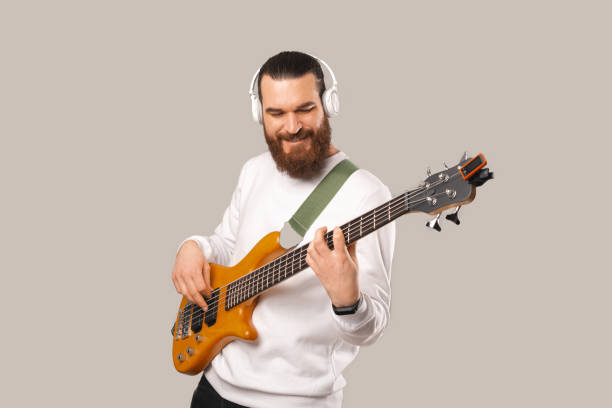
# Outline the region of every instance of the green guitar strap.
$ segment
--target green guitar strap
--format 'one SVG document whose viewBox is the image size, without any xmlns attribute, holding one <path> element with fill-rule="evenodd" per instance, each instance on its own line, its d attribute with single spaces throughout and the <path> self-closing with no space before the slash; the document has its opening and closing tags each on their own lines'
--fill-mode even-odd
<svg viewBox="0 0 612 408">
<path fill-rule="evenodd" d="M 315 220 L 332 199 L 351 174 L 359 168 L 348 159 L 344 159 L 335 166 L 320 182 L 307 198 L 288 222 L 294 231 L 302 238 Z"/>
</svg>

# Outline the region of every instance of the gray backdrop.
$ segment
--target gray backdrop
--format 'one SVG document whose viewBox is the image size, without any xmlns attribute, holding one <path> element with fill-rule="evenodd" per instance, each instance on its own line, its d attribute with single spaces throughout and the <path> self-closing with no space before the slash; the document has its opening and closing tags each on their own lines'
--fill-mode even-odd
<svg viewBox="0 0 612 408">
<path fill-rule="evenodd" d="M 252 74 L 266 58 L 282 50 L 302 50 L 324 58 L 333 68 L 340 82 L 341 116 L 332 120 L 333 141 L 357 163 L 377 174 L 397 195 L 423 179 L 427 165 L 438 171 L 443 160 L 453 164 L 464 150 L 485 153 L 497 178 L 480 190 L 475 202 L 463 210 L 461 227 L 444 222 L 442 234 L 424 228 L 425 215 L 409 215 L 400 219 L 393 267 L 391 323 L 378 343 L 364 349 L 346 372 L 345 407 L 611 407 L 611 310 L 608 247 L 610 185 L 606 162 L 611 132 L 611 34 L 608 1 L 443 1 L 361 4 L 354 2 L 209 2 L 108 1 L 3 1 L 0 6 L 0 240 L 2 337 L 1 342 L 2 406 L 187 406 L 198 378 L 176 374 L 171 363 L 169 330 L 179 299 L 169 278 L 177 245 L 186 235 L 211 233 L 229 200 L 242 162 L 266 149 L 261 128 L 251 121 L 247 90 Z"/>
</svg>

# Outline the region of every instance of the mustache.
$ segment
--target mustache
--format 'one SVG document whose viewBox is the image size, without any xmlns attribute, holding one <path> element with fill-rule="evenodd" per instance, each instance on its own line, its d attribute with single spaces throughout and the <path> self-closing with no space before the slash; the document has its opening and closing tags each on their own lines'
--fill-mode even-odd
<svg viewBox="0 0 612 408">
<path fill-rule="evenodd" d="M 288 141 L 294 141 L 313 136 L 314 132 L 314 130 L 301 128 L 298 132 L 294 133 L 279 133 L 278 136 L 280 139 Z"/>
</svg>

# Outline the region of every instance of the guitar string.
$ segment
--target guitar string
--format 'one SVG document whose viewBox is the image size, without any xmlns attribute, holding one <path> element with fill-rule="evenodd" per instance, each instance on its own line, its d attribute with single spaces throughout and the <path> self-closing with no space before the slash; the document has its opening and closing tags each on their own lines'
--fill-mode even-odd
<svg viewBox="0 0 612 408">
<path fill-rule="evenodd" d="M 421 194 L 422 190 L 427 190 L 427 187 L 422 187 L 400 195 L 367 212 L 368 215 L 359 219 L 355 219 L 346 224 L 347 231 L 346 235 L 355 234 L 357 230 L 361 230 L 369 228 L 370 224 L 375 223 L 379 211 L 383 210 L 386 213 L 393 211 L 394 217 L 397 213 L 398 206 L 402 207 L 406 205 L 406 201 L 415 196 Z M 281 266 L 286 266 L 290 261 L 295 265 L 295 256 L 299 251 L 301 256 L 305 248 L 303 247 L 296 248 L 290 252 L 251 272 L 235 281 L 223 286 L 219 287 L 219 289 L 223 288 L 237 282 L 237 286 L 241 289 L 233 292 L 244 296 L 244 292 L 249 292 L 251 288 L 246 286 L 254 282 L 260 283 L 261 272 L 267 272 Z M 327 239 L 328 243 L 333 242 L 333 237 L 331 234 Z M 430 188 L 440 183 L 435 181 L 428 187 Z M 214 302 L 209 305 L 209 310 L 216 303 Z M 274 280 L 276 276 L 276 271 L 274 271 Z M 417 204 L 414 200 L 411 204 Z M 412 193 L 412 197 L 407 196 Z M 366 222 L 363 223 L 364 217 Z M 284 261 L 285 265 L 281 265 Z"/>
<path fill-rule="evenodd" d="M 390 200 L 367 212 L 368 215 L 360 217 L 360 220 L 355 219 L 347 223 L 346 224 L 346 228 L 352 228 L 352 224 L 361 221 L 365 218 L 368 222 L 373 216 L 375 219 L 377 211 L 383 210 L 387 211 L 388 206 L 393 202 L 392 207 L 396 207 L 396 205 L 405 205 L 407 200 L 419 195 L 425 190 L 429 189 L 449 180 L 439 180 L 428 185 L 425 185 L 414 190 L 409 191 L 398 196 Z M 247 278 L 265 267 L 270 265 L 288 253 L 284 255 L 257 269 L 242 277 L 243 278 Z M 234 282 L 227 284 L 218 288 L 222 288 L 229 285 Z M 417 202 L 412 202 L 409 204 L 417 204 Z M 296 248 L 292 251 L 296 251 L 300 248 Z M 408 194 L 413 194 L 412 196 L 408 196 Z M 457 174 L 453 174 L 452 178 Z"/>
<path fill-rule="evenodd" d="M 290 277 L 293 276 L 293 267 L 296 266 L 296 260 L 299 268 L 302 265 L 305 258 L 304 245 L 253 271 L 239 279 L 216 289 L 220 289 L 240 280 L 243 279 L 237 286 L 241 289 L 232 292 L 232 295 L 242 298 L 245 293 L 249 293 L 252 289 L 257 289 L 257 286 L 250 285 L 253 283 L 260 284 L 265 279 L 269 278 L 269 275 L 261 276 L 261 272 L 268 272 L 272 271 L 272 281 L 276 283 L 276 273 L 280 271 L 279 280 L 282 274 L 281 266 L 287 266 L 291 261 L 292 271 Z M 371 225 L 375 225 L 377 211 L 382 209 L 391 214 L 390 208 L 393 206 L 393 217 L 403 210 L 399 205 L 404 204 L 407 198 L 405 195 L 409 193 L 414 193 L 418 190 L 422 190 L 414 195 L 419 195 L 422 191 L 430 189 L 444 182 L 448 181 L 448 179 L 442 179 L 437 181 L 403 194 L 391 200 L 368 212 L 371 213 L 367 218 L 366 225 L 366 235 L 376 229 L 371 230 L 367 230 Z M 215 302 L 211 302 L 207 311 L 213 311 L 218 309 L 218 305 L 227 298 L 227 291 L 225 291 L 223 296 L 219 296 Z M 192 312 L 192 321 L 206 313 L 200 307 L 200 311 Z M 357 227 L 360 225 L 350 225 L 362 219 L 349 222 L 346 228 L 350 231 L 353 227 Z M 414 205 L 426 201 L 427 197 L 408 203 Z M 333 242 L 333 234 L 325 239 L 329 245 Z M 430 197 L 435 197 L 446 194 L 446 191 L 432 196 Z M 448 178 L 458 176 L 458 171 Z M 285 258 L 280 263 L 275 264 L 280 258 Z M 252 296 L 248 296 L 247 299 L 242 300 L 236 304 L 242 303 Z M 184 311 L 187 306 L 179 310 L 179 313 Z M 297 259 L 294 257 L 298 252 L 300 253 Z M 363 230 L 363 223 L 357 223 L 361 225 L 361 230 Z M 287 278 L 286 273 L 285 269 L 285 278 Z M 393 205 L 390 204 L 395 201 Z"/>
<path fill-rule="evenodd" d="M 204 321 L 206 313 L 200 307 L 199 310 L 192 311 L 191 318 L 191 322 L 184 322 L 189 325 L 186 327 L 192 327 Z M 220 296 L 217 301 L 212 303 L 208 310 L 210 311 L 214 311 L 218 309 L 218 307 L 223 306 L 224 302 L 227 298 L 227 294 L 226 296 Z M 297 259 L 298 263 L 298 267 L 304 266 L 307 267 L 307 264 L 304 264 L 305 254 L 306 253 L 302 253 Z M 247 300 L 253 296 L 249 296 L 248 298 L 242 300 L 231 307 L 234 307 L 243 302 Z M 276 271 L 274 271 L 274 279 L 276 279 Z M 372 232 L 375 228 L 367 232 L 367 233 Z M 185 317 L 189 320 L 189 314 Z M 295 265 L 295 260 L 293 260 L 292 264 Z M 242 290 L 240 294 L 245 294 Z M 196 307 L 198 305 L 192 304 Z M 397 211 L 393 214 L 396 215 Z M 280 268 L 278 271 L 280 272 Z M 290 277 L 294 275 L 292 274 Z"/>
<path fill-rule="evenodd" d="M 387 207 L 389 203 L 394 202 L 393 207 L 397 204 L 405 204 L 406 200 L 411 198 L 422 193 L 416 190 L 424 190 L 427 188 L 423 187 L 402 194 L 367 212 L 367 216 L 363 216 L 360 218 L 368 220 L 373 217 L 374 211 L 378 211 L 382 208 Z M 264 265 L 257 269 L 252 271 L 248 274 L 239 279 L 247 278 L 248 279 L 250 275 L 253 275 L 261 269 L 272 264 L 274 262 L 286 255 L 288 255 L 291 253 L 287 253 L 265 265 Z M 350 224 L 356 223 L 361 220 L 354 219 L 346 224 L 346 227 L 354 227 Z M 237 281 L 235 281 L 227 284 L 218 288 L 220 289 L 230 285 Z M 405 195 L 409 193 L 416 193 L 410 197 Z M 296 251 L 301 248 L 296 248 L 290 252 Z M 430 188 L 434 186 L 431 184 Z"/>
<path fill-rule="evenodd" d="M 272 272 L 272 279 L 267 279 L 275 282 L 277 278 L 277 272 L 281 272 L 278 276 L 279 279 L 282 274 L 281 268 L 291 264 L 293 271 L 297 265 L 298 269 L 303 263 L 306 254 L 305 249 L 305 245 L 292 251 L 286 259 L 275 265 L 275 263 L 279 258 L 264 266 L 267 268 L 263 268 L 263 267 L 249 273 L 249 275 L 264 271 L 267 272 Z M 264 276 L 254 276 L 239 283 L 238 286 L 239 290 L 232 291 L 232 295 L 242 297 L 246 293 L 248 294 L 251 290 L 255 289 L 255 285 L 251 285 L 254 283 L 258 284 L 262 283 L 265 279 L 271 277 L 268 275 Z M 374 222 L 368 222 L 360 227 L 357 222 L 354 226 L 355 232 L 361 230 L 366 232 L 366 234 L 375 230 L 377 228 L 370 228 L 374 226 Z M 223 295 L 218 297 L 216 301 L 209 304 L 208 312 L 216 310 L 220 303 L 227 298 L 227 291 L 223 293 Z M 203 309 L 199 308 L 197 311 L 192 313 L 192 320 L 200 317 L 206 313 Z M 403 208 L 396 208 L 390 213 L 394 216 L 401 212 Z M 329 245 L 333 240 L 333 236 L 325 239 Z M 186 306 L 179 311 L 185 312 L 185 308 L 190 306 Z M 238 303 L 238 304 L 248 300 L 245 299 Z M 293 273 L 289 276 L 293 276 Z M 233 282 L 239 282 L 237 280 Z"/>
<path fill-rule="evenodd" d="M 294 274 L 293 270 L 296 265 L 295 255 L 299 252 L 299 256 L 297 260 L 299 271 L 303 269 L 302 267 L 305 256 L 304 251 L 304 247 L 301 247 L 286 255 L 291 255 L 291 257 L 287 256 L 282 256 L 263 267 L 259 268 L 244 276 L 249 276 L 249 278 L 245 279 L 238 284 L 236 290 L 230 294 L 240 299 L 244 298 L 245 292 L 248 296 L 244 299 L 237 303 L 237 305 L 247 300 L 251 297 L 250 293 L 253 289 L 258 290 L 257 286 L 253 287 L 252 283 L 261 284 L 265 278 L 269 281 L 269 274 L 264 274 L 263 277 L 261 272 L 272 272 L 272 280 L 274 284 L 279 283 L 283 272 L 282 267 L 285 267 L 285 279 L 287 278 L 286 267 L 291 261 L 292 271 L 290 278 Z M 370 215 L 367 217 L 366 234 L 367 234 L 373 231 L 368 231 L 369 225 L 369 218 L 373 218 L 373 224 L 375 225 L 377 211 L 386 207 L 390 218 L 390 212 L 391 202 L 395 202 L 393 205 L 401 204 L 402 199 L 405 203 L 406 199 L 402 197 L 408 193 L 405 193 L 385 203 L 373 210 L 369 211 Z M 227 291 L 214 302 L 212 302 L 209 306 L 208 310 L 212 311 L 216 310 L 221 302 L 227 298 Z M 195 312 L 192 311 L 192 321 L 205 314 L 206 312 L 198 306 L 199 310 Z M 425 187 L 426 190 L 448 180 L 442 178 L 439 182 L 435 182 Z M 334 241 L 332 236 L 326 238 L 328 244 Z M 348 230 L 350 231 L 353 226 L 351 225 L 353 221 L 348 223 Z M 279 281 L 276 283 L 277 271 L 279 272 Z M 397 208 L 394 208 L 394 216 L 397 215 Z M 280 263 L 276 264 L 277 260 L 284 258 Z M 445 192 L 433 196 L 433 197 L 445 194 Z M 458 172 L 448 178 L 456 176 Z M 424 198 L 419 201 L 427 200 L 427 198 Z M 363 229 L 363 225 L 361 225 L 361 230 Z M 180 310 L 184 312 L 185 308 Z M 415 204 L 418 202 L 414 202 L 411 204 Z M 237 280 L 233 282 L 239 282 Z"/>
<path fill-rule="evenodd" d="M 362 228 L 364 224 L 368 226 L 370 221 L 375 222 L 379 211 L 389 212 L 390 208 L 397 209 L 397 205 L 406 205 L 407 200 L 422 193 L 416 190 L 426 190 L 436 186 L 448 180 L 440 180 L 428 186 L 410 191 L 384 203 L 374 209 L 369 211 L 365 217 L 361 217 L 359 220 L 355 219 L 346 224 L 344 227 L 348 229 L 347 237 L 350 237 L 350 233 L 356 233 L 352 230 L 360 224 Z M 285 258 L 292 253 L 287 253 L 265 265 L 257 269 L 242 277 L 241 284 L 248 283 L 256 278 L 256 274 L 262 271 L 265 267 L 272 267 L 274 262 L 278 262 L 281 258 Z M 301 247 L 299 248 L 295 248 L 292 252 L 296 252 L 300 249 L 304 249 Z M 330 235 L 327 239 L 332 243 L 332 236 Z M 238 281 L 235 281 L 219 288 L 227 286 Z M 415 193 L 410 197 L 406 195 L 410 193 Z M 418 204 L 418 202 L 414 201 L 409 204 Z M 365 218 L 366 223 L 362 223 L 364 218 Z"/>
<path fill-rule="evenodd" d="M 280 272 L 278 276 L 279 280 L 282 275 L 281 267 L 286 266 L 291 262 L 292 269 L 292 273 L 289 277 L 293 276 L 293 266 L 301 267 L 304 263 L 305 256 L 306 254 L 302 246 L 298 257 L 296 259 L 295 255 L 299 252 L 296 250 L 292 251 L 291 256 L 282 261 L 278 264 L 274 264 L 278 259 L 265 266 L 268 266 L 267 271 L 268 272 L 272 271 L 272 280 L 274 283 L 278 283 L 281 281 L 276 282 L 277 276 L 277 272 Z M 254 283 L 260 284 L 267 278 L 269 278 L 269 275 L 265 276 L 259 276 L 260 274 L 257 276 L 253 276 L 253 279 L 248 279 L 240 283 L 241 289 L 234 292 L 233 290 L 232 295 L 241 298 L 246 292 L 247 294 L 252 290 L 257 288 L 252 285 L 248 287 L 245 286 Z M 208 311 L 214 311 L 218 309 L 219 304 L 227 298 L 227 290 L 223 295 L 218 297 L 216 301 L 211 303 L 209 306 Z M 195 312 L 192 312 L 191 319 L 193 323 L 196 319 L 200 318 L 206 313 L 201 308 Z M 366 228 L 366 235 L 376 229 L 369 230 L 369 228 L 374 225 L 374 220 L 373 214 L 368 218 L 372 218 L 366 223 L 365 230 Z M 394 205 L 395 207 L 392 212 L 393 216 L 397 215 L 397 214 L 403 210 L 396 205 L 400 204 L 401 195 L 397 197 L 397 201 Z M 415 201 L 409 203 L 414 205 L 427 200 L 427 198 L 425 198 Z M 249 273 L 255 275 L 255 272 L 262 272 L 266 270 L 260 268 L 256 270 Z M 330 243 L 333 242 L 333 236 L 331 236 L 326 239 L 328 244 L 332 244 Z M 437 197 L 441 195 L 445 195 L 446 191 L 442 193 L 436 194 L 430 197 Z M 247 297 L 249 298 L 239 301 L 235 306 L 247 300 L 252 296 Z M 386 207 L 394 199 L 386 203 L 381 207 Z M 433 187 L 433 182 L 430 186 L 430 188 Z M 349 225 L 349 229 L 354 227 Z M 285 274 L 285 278 L 287 278 L 286 273 Z M 192 305 L 197 306 L 196 303 Z M 181 311 L 184 311 L 184 307 Z M 357 225 L 353 226 L 357 227 Z M 283 262 L 285 263 L 283 266 Z"/>
<path fill-rule="evenodd" d="M 210 304 L 207 312 L 200 308 L 196 311 L 192 311 L 190 328 L 191 327 L 202 322 L 205 316 L 208 311 L 213 312 L 228 302 L 226 302 L 228 295 L 224 293 L 225 296 L 219 296 L 218 300 Z M 301 252 L 297 258 L 292 256 L 293 259 L 289 260 L 292 266 L 296 266 L 296 261 L 298 269 L 303 265 L 308 266 L 304 264 L 306 252 L 300 251 Z M 282 272 L 279 268 L 283 265 L 279 264 L 274 266 L 271 270 L 273 274 L 272 282 L 276 282 L 277 272 Z M 246 293 L 248 294 L 254 288 L 252 287 L 245 291 L 242 289 L 234 294 L 232 291 L 232 296 L 244 295 Z M 237 305 L 247 300 L 249 298 L 242 300 L 235 305 Z M 367 233 L 371 232 L 376 229 L 370 229 Z M 263 280 L 258 280 L 257 283 L 263 282 Z M 185 317 L 189 320 L 189 314 Z M 289 277 L 293 276 L 293 271 L 292 273 Z M 394 211 L 394 215 L 398 214 Z M 372 227 L 373 223 L 368 228 Z M 277 276 L 280 278 L 281 274 Z M 195 306 L 198 306 L 195 304 L 191 304 Z M 185 311 L 183 307 L 182 311 Z"/>
</svg>

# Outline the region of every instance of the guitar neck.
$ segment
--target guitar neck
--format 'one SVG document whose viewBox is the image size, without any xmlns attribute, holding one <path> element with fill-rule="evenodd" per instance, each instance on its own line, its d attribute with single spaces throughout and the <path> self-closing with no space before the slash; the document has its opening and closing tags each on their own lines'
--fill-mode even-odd
<svg viewBox="0 0 612 408">
<path fill-rule="evenodd" d="M 233 282 L 229 285 L 228 291 L 234 292 L 237 296 L 230 296 L 231 302 L 227 307 L 231 307 L 253 297 L 304 270 L 309 266 L 305 260 L 309 243 L 293 249 L 269 263 L 255 270 Z M 347 246 L 351 244 L 393 221 L 402 215 L 410 211 L 410 199 L 412 190 L 398 196 L 340 226 Z M 324 237 L 330 249 L 334 249 L 333 230 L 327 232 Z"/>
</svg>

